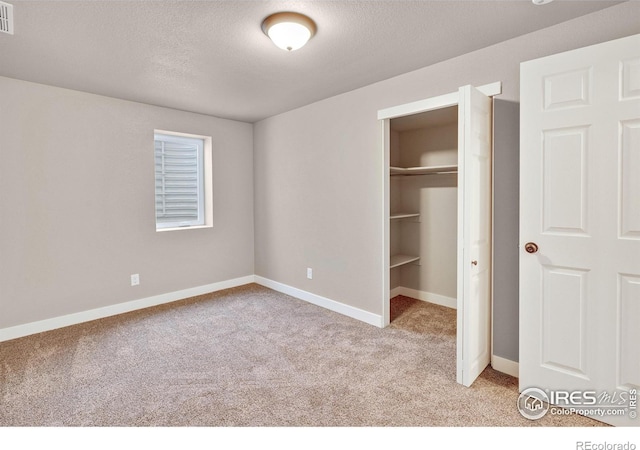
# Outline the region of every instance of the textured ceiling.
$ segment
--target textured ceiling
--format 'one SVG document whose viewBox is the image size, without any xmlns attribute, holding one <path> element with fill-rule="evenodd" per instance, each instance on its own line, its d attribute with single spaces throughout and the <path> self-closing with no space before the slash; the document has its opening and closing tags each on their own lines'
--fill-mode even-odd
<svg viewBox="0 0 640 450">
<path fill-rule="evenodd" d="M 251 122 L 378 81 L 444 60 L 620 3 L 616 1 L 578 0 L 559 0 L 544 6 L 534 6 L 530 0 L 348 1 L 101 1 L 35 1 L 5 0 L 14 5 L 15 35 L 0 34 L 0 75 L 156 105 Z M 270 13 L 287 10 L 305 13 L 317 21 L 317 35 L 302 49 L 289 53 L 276 48 L 261 31 L 261 22 Z"/>
</svg>

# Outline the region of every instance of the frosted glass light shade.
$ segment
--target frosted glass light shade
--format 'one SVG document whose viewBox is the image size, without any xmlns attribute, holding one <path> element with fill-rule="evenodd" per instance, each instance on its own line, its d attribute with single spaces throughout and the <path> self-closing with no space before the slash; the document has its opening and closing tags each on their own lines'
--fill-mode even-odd
<svg viewBox="0 0 640 450">
<path fill-rule="evenodd" d="M 305 45 L 311 36 L 310 31 L 305 27 L 303 25 L 291 22 L 283 22 L 272 26 L 268 31 L 268 35 L 277 47 L 289 51 L 298 49 Z"/>
<path fill-rule="evenodd" d="M 308 17 L 297 13 L 287 12 L 282 12 L 271 15 L 264 20 L 262 26 L 263 31 L 274 43 L 278 47 L 284 50 L 291 51 L 298 49 L 305 45 L 310 38 L 315 34 L 316 28 L 315 23 Z"/>
</svg>

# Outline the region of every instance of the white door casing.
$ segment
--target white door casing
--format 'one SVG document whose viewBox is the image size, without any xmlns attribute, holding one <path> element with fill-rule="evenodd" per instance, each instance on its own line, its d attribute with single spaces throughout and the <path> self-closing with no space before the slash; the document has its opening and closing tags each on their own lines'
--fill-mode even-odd
<svg viewBox="0 0 640 450">
<path fill-rule="evenodd" d="M 492 154 L 492 100 L 472 86 L 464 86 L 459 89 L 458 180 L 458 256 L 457 361 L 457 382 L 469 387 L 490 362 L 491 352 L 491 244 L 492 226 L 491 222 L 492 198 L 491 186 Z"/>
<path fill-rule="evenodd" d="M 521 64 L 520 210 L 520 390 L 535 387 L 550 391 L 627 392 L 640 387 L 640 35 L 629 37 Z M 628 415 L 594 417 L 615 425 L 640 425 Z M 525 246 L 530 241 L 538 246 L 537 253 L 526 253 Z"/>
</svg>

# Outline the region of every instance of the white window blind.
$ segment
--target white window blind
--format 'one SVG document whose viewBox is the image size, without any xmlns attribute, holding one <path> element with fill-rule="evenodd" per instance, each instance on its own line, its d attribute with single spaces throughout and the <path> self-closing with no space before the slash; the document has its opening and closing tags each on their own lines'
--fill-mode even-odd
<svg viewBox="0 0 640 450">
<path fill-rule="evenodd" d="M 167 228 L 196 226 L 204 224 L 204 190 L 203 161 L 204 143 L 202 139 L 181 136 L 155 133 L 154 137 L 155 151 L 155 195 L 156 229 Z"/>
</svg>

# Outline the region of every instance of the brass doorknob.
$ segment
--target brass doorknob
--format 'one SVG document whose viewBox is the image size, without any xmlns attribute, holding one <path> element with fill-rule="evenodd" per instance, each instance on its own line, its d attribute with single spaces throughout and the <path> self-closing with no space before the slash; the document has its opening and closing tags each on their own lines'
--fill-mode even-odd
<svg viewBox="0 0 640 450">
<path fill-rule="evenodd" d="M 539 248 L 537 244 L 532 242 L 529 242 L 525 244 L 525 249 L 528 253 L 532 254 L 537 252 Z"/>
</svg>

